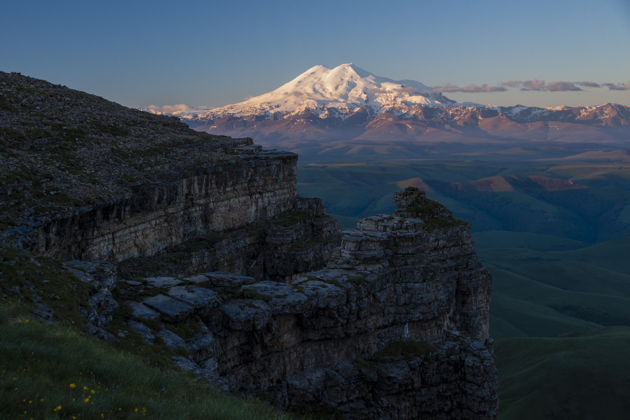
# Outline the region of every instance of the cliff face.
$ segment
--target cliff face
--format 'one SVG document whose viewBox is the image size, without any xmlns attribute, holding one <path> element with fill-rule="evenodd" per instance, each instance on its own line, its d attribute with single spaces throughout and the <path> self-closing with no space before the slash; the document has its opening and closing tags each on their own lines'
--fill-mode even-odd
<svg viewBox="0 0 630 420">
<path fill-rule="evenodd" d="M 4 142 L 18 150 L 2 156 L 4 205 L 0 209 L 0 239 L 24 249 L 18 253 L 2 248 L 1 265 L 12 253 L 33 264 L 32 275 L 13 284 L 0 276 L 0 291 L 8 296 L 29 292 L 35 303 L 33 313 L 51 322 L 63 321 L 58 294 L 45 292 L 50 283 L 34 256 L 66 262 L 55 269 L 60 282 L 76 282 L 85 300 L 72 303 L 92 334 L 114 343 L 131 343 L 138 352 L 158 353 L 225 390 L 267 396 L 283 408 L 341 415 L 348 418 L 496 418 L 496 375 L 488 329 L 490 278 L 475 256 L 468 225 L 452 217 L 449 211 L 412 188 L 396 195 L 398 210 L 392 215 L 378 215 L 362 220 L 354 231 L 340 232 L 336 221 L 325 213 L 321 200 L 296 197 L 296 155 L 262 150 L 247 139 L 236 140 L 195 133 L 168 118 L 150 117 L 86 95 L 70 92 L 69 98 L 96 108 L 100 126 L 111 128 L 85 139 L 58 137 L 74 127 L 69 119 L 60 131 L 48 131 L 34 142 L 26 131 L 0 131 Z M 0 129 L 6 121 L 14 127 L 33 112 L 22 104 L 39 103 L 34 88 L 62 97 L 67 89 L 16 76 L 0 74 L 8 87 L 11 111 L 0 110 Z M 57 179 L 54 175 L 61 169 L 34 145 L 39 142 L 45 146 L 79 144 L 79 168 Z M 178 141 L 159 137 L 165 126 Z M 121 129 L 120 117 L 133 128 L 123 136 Z M 75 202 L 66 200 L 76 188 Z M 40 109 L 58 109 L 46 103 Z M 117 164 L 106 157 L 118 156 Z"/>
<path fill-rule="evenodd" d="M 86 209 L 80 209 L 70 216 L 56 218 L 38 228 L 37 252 L 61 258 L 104 259 L 122 260 L 132 257 L 154 254 L 163 249 L 203 235 L 242 227 L 258 221 L 270 219 L 292 208 L 295 197 L 295 163 L 298 157 L 292 153 L 269 152 L 259 152 L 203 166 L 182 174 L 180 179 L 138 186 L 122 198 L 102 206 L 91 206 Z"/>
<path fill-rule="evenodd" d="M 398 210 L 392 215 L 379 215 L 362 220 L 355 230 L 344 232 L 339 246 L 337 224 L 324 214 L 319 200 L 294 198 L 293 208 L 276 218 L 264 219 L 242 229 L 228 229 L 213 242 L 208 239 L 198 248 L 175 247 L 152 256 L 129 259 L 118 264 L 118 274 L 134 280 L 118 279 L 111 288 L 111 300 L 122 300 L 131 313 L 126 325 L 140 334 L 146 342 L 156 346 L 158 338 L 167 346 L 181 349 L 174 362 L 199 374 L 215 385 L 233 392 L 266 395 L 288 410 L 321 410 L 348 418 L 495 418 L 496 414 L 496 374 L 491 340 L 488 336 L 490 277 L 475 256 L 468 225 L 452 217 L 449 211 L 412 188 L 397 194 Z M 108 325 L 110 303 L 103 306 L 107 310 L 94 318 L 93 332 L 111 340 L 121 333 Z M 96 276 L 99 270 L 78 262 L 67 263 L 81 276 Z M 177 263 L 174 256 L 186 255 Z M 185 325 L 187 337 L 181 335 Z"/>
<path fill-rule="evenodd" d="M 334 253 L 339 243 L 340 233 L 336 220 L 325 214 L 321 200 L 293 197 L 290 209 L 271 219 L 260 219 L 243 227 L 213 232 L 168 248 L 155 255 L 128 259 L 119 263 L 119 271 L 124 277 L 158 276 L 165 275 L 174 276 L 189 275 L 205 271 L 219 271 L 244 274 L 260 280 L 267 279 L 282 281 L 297 273 L 305 272 L 324 265 Z"/>
<path fill-rule="evenodd" d="M 376 216 L 360 221 L 357 230 L 344 233 L 339 255 L 323 269 L 299 275 L 290 284 L 265 281 L 241 286 L 241 298 L 229 300 L 218 307 L 216 315 L 221 321 L 209 328 L 215 338 L 212 351 L 190 354 L 201 366 L 217 366 L 212 373 L 231 390 L 267 392 L 289 408 L 322 404 L 352 418 L 490 418 L 496 405 L 495 375 L 491 344 L 487 337 L 490 277 L 474 256 L 468 227 L 451 219 L 443 219 L 444 226 L 427 229 L 425 220 L 396 216 Z M 431 203 L 415 190 L 399 196 L 414 196 L 413 204 L 422 206 Z"/>
</svg>

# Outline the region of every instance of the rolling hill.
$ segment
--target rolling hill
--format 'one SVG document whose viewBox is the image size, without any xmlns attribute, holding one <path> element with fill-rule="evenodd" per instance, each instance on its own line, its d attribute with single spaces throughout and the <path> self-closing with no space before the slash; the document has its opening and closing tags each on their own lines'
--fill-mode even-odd
<svg viewBox="0 0 630 420">
<path fill-rule="evenodd" d="M 509 420 L 532 419 L 625 419 L 630 408 L 627 397 L 630 391 L 630 294 L 630 169 L 623 151 L 599 151 L 557 160 L 413 160 L 384 163 L 312 163 L 301 166 L 299 176 L 301 193 L 323 197 L 330 212 L 336 215 L 343 227 L 352 227 L 358 218 L 368 214 L 388 211 L 389 196 L 402 187 L 416 186 L 454 211 L 455 215 L 472 223 L 477 252 L 493 277 L 490 334 L 497 339 L 496 352 L 500 383 L 500 418 Z"/>
<path fill-rule="evenodd" d="M 630 352 L 630 327 L 612 327 L 585 333 L 553 338 L 515 338 L 499 341 L 496 347 L 497 363 L 500 376 L 500 419 L 505 420 L 553 419 L 598 419 L 619 420 L 626 419 L 630 410 L 630 401 L 627 397 L 630 393 L 630 360 L 627 356 Z"/>
</svg>

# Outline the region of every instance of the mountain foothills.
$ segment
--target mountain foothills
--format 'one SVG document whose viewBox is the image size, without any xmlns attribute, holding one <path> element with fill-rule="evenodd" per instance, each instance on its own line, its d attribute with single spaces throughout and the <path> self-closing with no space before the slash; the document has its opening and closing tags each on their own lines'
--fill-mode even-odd
<svg viewBox="0 0 630 420">
<path fill-rule="evenodd" d="M 469 225 L 413 185 L 393 195 L 393 212 L 363 218 L 353 230 L 341 232 L 335 218 L 325 213 L 321 199 L 297 196 L 297 155 L 264 149 L 248 139 L 234 139 L 194 131 L 175 118 L 148 114 L 88 94 L 13 73 L 0 73 L 0 334 L 0 418 L 126 418 L 141 415 L 151 418 L 290 418 L 305 414 L 327 418 L 438 419 L 492 419 L 497 417 L 497 378 L 492 340 L 489 335 L 490 276 L 475 254 Z M 408 101 L 422 100 L 412 90 Z M 393 82 L 380 80 L 385 89 Z"/>
<path fill-rule="evenodd" d="M 313 194 L 323 198 L 329 211 L 346 227 L 351 227 L 364 215 L 391 212 L 391 196 L 402 187 L 415 186 L 451 209 L 455 216 L 471 222 L 477 252 L 493 278 L 490 327 L 492 336 L 497 339 L 496 353 L 500 382 L 500 417 L 509 419 L 588 418 L 624 419 L 629 408 L 623 395 L 630 393 L 627 379 L 630 366 L 623 354 L 628 353 L 627 329 L 630 325 L 630 269 L 627 258 L 630 248 L 630 158 L 627 150 L 602 148 L 553 158 L 553 153 L 534 152 L 526 143 L 520 145 L 526 153 L 508 156 L 498 153 L 472 153 L 446 159 L 399 159 L 383 162 L 350 161 L 333 163 L 305 163 L 299 169 L 299 191 L 303 194 Z"/>
<path fill-rule="evenodd" d="M 455 102 L 421 83 L 409 80 L 397 81 L 374 75 L 352 64 L 343 64 L 332 69 L 319 65 L 311 68 L 291 81 L 272 91 L 235 104 L 210 109 L 164 108 L 197 130 L 226 135 L 255 137 L 262 145 L 279 146 L 298 153 L 310 160 L 332 159 L 342 157 L 356 159 L 415 156 L 431 156 L 458 145 L 454 153 L 483 150 L 481 144 L 489 151 L 503 151 L 519 154 L 511 149 L 522 140 L 528 140 L 531 148 L 567 147 L 577 144 L 582 150 L 592 144 L 627 144 L 630 128 L 630 107 L 614 104 L 596 106 L 543 108 L 520 106 L 498 107 Z M 159 113 L 163 108 L 152 106 L 146 110 Z"/>
</svg>

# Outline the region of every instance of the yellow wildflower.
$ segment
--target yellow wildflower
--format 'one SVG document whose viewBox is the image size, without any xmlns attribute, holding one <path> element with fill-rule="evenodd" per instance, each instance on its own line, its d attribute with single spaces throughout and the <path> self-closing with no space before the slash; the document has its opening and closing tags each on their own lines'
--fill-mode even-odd
<svg viewBox="0 0 630 420">
<path fill-rule="evenodd" d="M 90 391 L 91 394 L 95 394 L 96 391 L 93 389 L 91 390 Z"/>
<path fill-rule="evenodd" d="M 71 383 L 70 385 L 69 383 L 69 388 L 74 389 L 76 388 L 76 384 L 75 383 Z"/>
<path fill-rule="evenodd" d="M 54 412 L 57 412 L 62 410 L 64 408 L 60 405 L 59 405 L 54 408 L 53 409 Z"/>
<path fill-rule="evenodd" d="M 90 398 L 92 397 L 89 396 L 85 398 L 84 398 L 83 402 L 85 403 L 89 403 L 90 402 Z"/>
</svg>

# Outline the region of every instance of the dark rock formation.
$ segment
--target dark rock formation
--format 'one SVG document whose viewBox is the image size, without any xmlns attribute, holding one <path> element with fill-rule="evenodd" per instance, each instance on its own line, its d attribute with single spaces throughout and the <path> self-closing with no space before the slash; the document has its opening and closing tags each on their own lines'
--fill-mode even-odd
<svg viewBox="0 0 630 420">
<path fill-rule="evenodd" d="M 109 342 L 131 340 L 140 353 L 145 345 L 225 390 L 266 396 L 285 409 L 340 415 L 349 418 L 408 418 L 463 419 L 496 417 L 496 375 L 488 329 L 490 278 L 475 256 L 468 225 L 454 218 L 448 210 L 411 187 L 395 197 L 399 207 L 392 215 L 377 215 L 358 222 L 357 229 L 341 233 L 334 219 L 325 214 L 321 200 L 296 197 L 296 155 L 262 150 L 247 139 L 235 140 L 195 133 L 172 119 L 145 115 L 95 97 L 17 75 L 0 73 L 0 85 L 7 98 L 0 109 L 0 134 L 5 145 L 2 156 L 0 230 L 2 261 L 13 284 L 0 277 L 0 291 L 8 296 L 27 292 L 37 304 L 32 312 L 48 320 L 62 321 L 59 291 L 48 306 L 42 262 L 53 272 L 57 290 L 67 289 L 68 307 L 75 305 L 89 332 Z M 79 163 L 72 171 L 60 168 L 68 163 L 47 159 L 48 153 L 61 147 Z M 83 124 L 84 110 L 89 108 L 97 123 Z M 45 128 L 36 139 L 30 129 L 34 122 Z M 29 271 L 12 267 L 16 260 L 24 261 Z M 34 117 L 36 106 L 45 117 Z M 66 200 L 76 188 L 74 201 Z M 101 128 L 90 133 L 90 124 Z"/>
<path fill-rule="evenodd" d="M 253 223 L 240 228 L 215 231 L 168 248 L 155 255 L 128 259 L 118 266 L 122 275 L 129 278 L 151 275 L 187 275 L 207 271 L 216 271 L 240 273 L 260 279 L 283 280 L 295 274 L 307 271 L 324 266 L 336 250 L 339 244 L 340 235 L 338 225 L 334 218 L 325 214 L 321 200 L 293 197 L 290 209 L 269 220 L 260 219 Z"/>
<path fill-rule="evenodd" d="M 293 206 L 295 194 L 295 163 L 297 156 L 289 153 L 273 152 L 262 152 L 224 161 L 218 161 L 181 175 L 182 179 L 134 187 L 131 193 L 106 205 L 82 207 L 66 217 L 56 217 L 40 225 L 37 229 L 37 242 L 33 249 L 38 252 L 61 258 L 107 259 L 120 260 L 141 255 L 152 255 L 165 248 L 205 234 L 238 228 L 279 215 Z"/>
<path fill-rule="evenodd" d="M 423 193 L 411 187 L 395 196 L 399 207 L 392 216 L 380 215 L 361 220 L 356 230 L 344 232 L 340 247 L 325 264 L 298 262 L 290 247 L 261 254 L 272 261 L 290 256 L 281 270 L 256 271 L 257 278 L 218 272 L 140 278 L 120 283 L 133 319 L 130 326 L 152 344 L 158 336 L 166 346 L 183 348 L 188 356 L 178 355 L 173 360 L 182 367 L 196 372 L 223 389 L 241 393 L 266 394 L 288 410 L 319 409 L 349 418 L 492 418 L 496 416 L 496 377 L 491 340 L 488 336 L 490 277 L 475 256 L 468 225 L 454 218 L 446 208 L 426 198 Z M 305 214 L 296 213 L 296 208 L 259 228 L 257 251 L 263 250 L 278 231 L 287 233 L 279 244 L 301 246 L 305 233 L 316 235 L 321 242 L 335 243 L 335 235 L 322 236 L 313 223 L 313 205 L 319 218 L 323 217 L 319 201 L 297 200 L 295 207 Z M 168 329 L 195 320 L 194 333 L 184 339 Z M 120 264 L 121 268 L 140 270 L 146 258 Z M 230 258 L 211 247 L 203 251 L 225 262 Z M 316 271 L 299 272 L 301 265 L 315 265 Z M 233 256 L 244 262 L 248 253 Z M 325 222 L 329 233 L 335 230 Z M 158 254 L 149 261 L 169 254 Z"/>
</svg>

